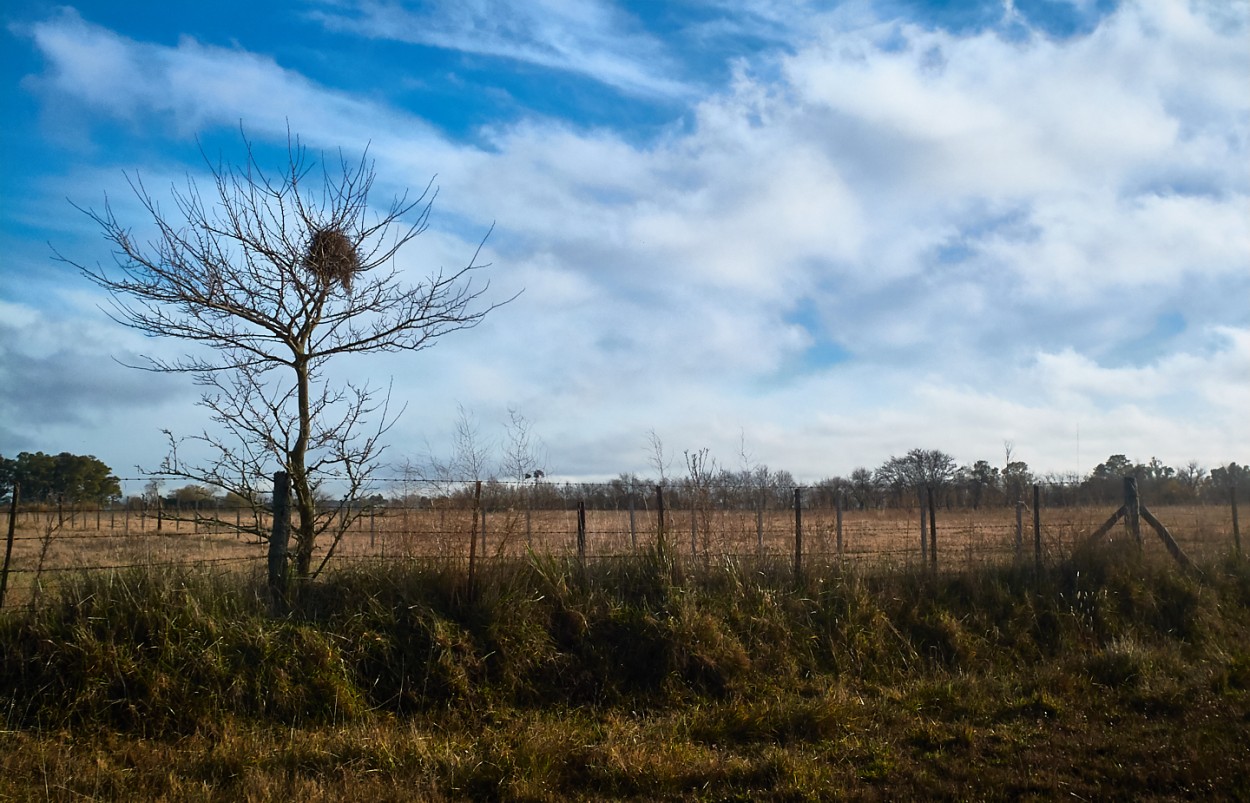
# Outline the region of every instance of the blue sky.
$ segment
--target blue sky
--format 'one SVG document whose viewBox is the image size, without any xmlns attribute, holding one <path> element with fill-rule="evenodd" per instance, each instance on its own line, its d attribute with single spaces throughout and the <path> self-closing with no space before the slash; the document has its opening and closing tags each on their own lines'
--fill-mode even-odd
<svg viewBox="0 0 1250 803">
<path fill-rule="evenodd" d="M 812 480 L 869 466 L 916 446 L 1001 462 L 1005 441 L 1038 472 L 1088 471 L 1111 453 L 1210 466 L 1250 457 L 1250 3 L 1147 0 L 1122 5 L 1094 0 L 783 2 L 435 2 L 316 0 L 286 3 L 8 3 L 3 14 L 3 148 L 0 287 L 0 450 L 94 453 L 126 477 L 159 464 L 163 428 L 190 435 L 205 424 L 189 381 L 128 370 L 117 363 L 139 353 L 179 354 L 178 344 L 146 341 L 106 319 L 97 290 L 51 252 L 85 262 L 108 261 L 107 244 L 71 203 L 99 207 L 105 197 L 143 229 L 124 177 L 137 174 L 155 191 L 204 172 L 200 154 L 240 159 L 240 124 L 265 158 L 281 159 L 288 126 L 313 150 L 369 151 L 377 161 L 379 200 L 435 178 L 440 191 L 429 230 L 399 258 L 415 280 L 434 268 L 463 264 L 493 222 L 486 252 L 497 297 L 525 293 L 474 331 L 453 335 L 428 352 L 345 362 L 342 376 L 389 380 L 406 412 L 390 438 L 393 460 L 447 452 L 459 406 L 473 413 L 483 442 L 500 439 L 509 406 L 525 414 L 547 446 L 551 474 L 591 478 L 646 471 L 650 430 L 675 454 L 705 447 L 729 469 L 749 458 Z"/>
</svg>

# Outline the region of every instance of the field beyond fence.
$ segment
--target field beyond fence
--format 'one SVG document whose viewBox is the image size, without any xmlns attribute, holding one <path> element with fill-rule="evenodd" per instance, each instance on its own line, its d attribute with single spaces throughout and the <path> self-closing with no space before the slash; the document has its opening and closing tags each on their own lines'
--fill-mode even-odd
<svg viewBox="0 0 1250 803">
<path fill-rule="evenodd" d="M 949 506 L 919 504 L 859 509 L 839 501 L 805 499 L 801 489 L 743 502 L 711 501 L 712 495 L 671 494 L 667 507 L 660 487 L 634 492 L 607 504 L 515 493 L 483 497 L 467 490 L 439 496 L 411 495 L 345 510 L 349 525 L 337 541 L 332 527 L 319 539 L 313 565 L 332 571 L 345 565 L 369 561 L 485 561 L 529 555 L 574 556 L 586 562 L 628 557 L 661 544 L 674 559 L 696 561 L 783 559 L 807 566 L 836 562 L 885 567 L 924 564 L 949 572 L 1023 561 L 1042 565 L 1064 560 L 1109 520 L 1114 505 L 1071 502 L 1058 489 L 1035 485 L 1033 499 L 1012 505 Z M 4 527 L 13 534 L 5 604 L 29 602 L 67 573 L 92 570 L 218 566 L 225 570 L 262 572 L 269 554 L 272 519 L 268 513 L 208 504 L 184 509 L 137 509 L 122 505 L 85 508 L 31 505 L 5 514 Z M 1205 562 L 1241 548 L 1235 496 L 1224 503 L 1149 506 L 1186 558 Z M 1143 526 L 1138 539 L 1144 552 L 1166 554 L 1165 543 Z M 1136 537 L 1128 518 L 1105 531 L 1108 540 Z"/>
</svg>

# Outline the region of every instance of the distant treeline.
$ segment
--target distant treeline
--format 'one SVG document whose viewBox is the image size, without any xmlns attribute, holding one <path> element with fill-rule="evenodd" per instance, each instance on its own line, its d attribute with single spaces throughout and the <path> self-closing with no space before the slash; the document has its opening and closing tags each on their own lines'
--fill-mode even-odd
<svg viewBox="0 0 1250 803">
<path fill-rule="evenodd" d="M 862 509 L 913 506 L 931 489 L 939 506 L 972 508 L 1006 506 L 1030 500 L 1034 483 L 1042 486 L 1047 506 L 1114 503 L 1122 497 L 1124 476 L 1135 477 L 1143 497 L 1158 505 L 1225 501 L 1231 491 L 1250 497 L 1250 466 L 1234 462 L 1208 470 L 1193 460 L 1178 469 L 1155 459 L 1137 463 L 1122 454 L 1111 455 L 1086 476 L 1035 474 L 1024 461 L 1013 459 L 1009 449 L 1001 467 L 983 459 L 961 467 L 948 452 L 918 448 L 888 459 L 876 468 L 858 467 L 847 476 L 832 476 L 810 484 L 799 483 L 790 472 L 759 465 L 749 469 L 720 469 L 706 451 L 685 453 L 685 472 L 680 475 L 645 476 L 626 472 L 607 482 L 556 482 L 539 470 L 514 479 L 482 476 L 481 503 L 489 507 L 571 508 L 582 502 L 595 509 L 651 508 L 657 504 L 656 487 L 663 488 L 666 505 L 676 508 L 784 508 L 793 504 L 793 489 L 802 487 L 805 506 Z M 22 452 L 15 460 L 0 456 L 0 487 L 7 502 L 14 481 L 21 484 L 21 500 L 28 503 L 122 503 L 133 509 L 251 508 L 251 500 L 196 483 L 165 491 L 161 477 L 151 477 L 141 495 L 122 498 L 120 482 L 108 466 L 92 456 Z M 355 501 L 353 505 L 376 508 L 468 505 L 476 491 L 473 477 L 411 478 L 380 481 L 375 493 Z"/>
<path fill-rule="evenodd" d="M 20 500 L 35 503 L 67 502 L 76 504 L 86 502 L 102 503 L 121 498 L 120 482 L 107 465 L 93 456 L 81 456 L 65 452 L 55 455 L 49 455 L 42 452 L 23 452 L 11 459 L 0 455 L 0 490 L 5 501 L 10 500 L 14 484 L 20 487 Z"/>
<path fill-rule="evenodd" d="M 833 476 L 810 484 L 799 483 L 790 472 L 762 466 L 740 470 L 719 469 L 706 453 L 686 454 L 686 473 L 679 476 L 649 477 L 627 472 L 605 483 L 556 483 L 537 478 L 510 481 L 494 477 L 482 478 L 482 503 L 494 507 L 524 503 L 535 508 L 570 507 L 582 502 L 596 509 L 654 506 L 656 486 L 663 488 L 666 505 L 673 507 L 743 508 L 762 504 L 771 509 L 792 506 L 794 488 L 803 488 L 803 504 L 813 507 L 841 506 L 848 510 L 914 506 L 930 488 L 941 506 L 974 508 L 1013 505 L 1018 501 L 1031 501 L 1033 484 L 1041 485 L 1047 506 L 1118 503 L 1123 497 L 1123 477 L 1135 477 L 1143 497 L 1157 504 L 1226 501 L 1231 488 L 1241 496 L 1250 495 L 1250 465 L 1231 464 L 1209 470 L 1192 461 L 1179 470 L 1154 459 L 1137 464 L 1122 454 L 1112 455 L 1085 477 L 1033 473 L 1026 462 L 1007 458 L 1001 468 L 983 459 L 961 467 L 952 456 L 939 450 L 914 449 L 901 456 L 893 456 L 875 469 L 859 467 L 848 476 Z M 378 494 L 366 501 L 375 505 L 434 505 L 448 499 L 463 503 L 475 493 L 474 481 L 456 480 L 411 480 L 386 496 Z"/>
</svg>

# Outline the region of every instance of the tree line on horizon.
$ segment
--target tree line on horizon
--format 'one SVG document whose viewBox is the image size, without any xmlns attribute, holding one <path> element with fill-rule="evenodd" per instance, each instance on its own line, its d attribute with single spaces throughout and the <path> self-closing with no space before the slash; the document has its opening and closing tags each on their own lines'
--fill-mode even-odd
<svg viewBox="0 0 1250 803">
<path fill-rule="evenodd" d="M 930 488 L 938 505 L 975 509 L 1030 501 L 1033 484 L 1043 484 L 1050 504 L 1109 503 L 1121 498 L 1123 477 L 1134 476 L 1143 496 L 1160 505 L 1223 500 L 1232 488 L 1239 496 L 1250 493 L 1250 466 L 1234 462 L 1208 470 L 1195 460 L 1178 469 L 1155 458 L 1136 463 L 1123 454 L 1113 454 L 1086 475 L 1038 475 L 1008 451 L 1002 467 L 983 459 L 962 466 L 947 452 L 917 448 L 889 458 L 876 468 L 858 467 L 847 476 L 831 476 L 810 484 L 799 483 L 789 471 L 760 465 L 735 470 L 718 467 L 706 449 L 685 453 L 686 472 L 672 477 L 665 466 L 655 477 L 626 472 L 607 482 L 552 482 L 542 469 L 532 467 L 520 477 L 444 477 L 441 481 L 409 479 L 397 484 L 393 493 L 368 495 L 357 504 L 375 507 L 433 504 L 439 499 L 464 501 L 472 495 L 473 480 L 482 479 L 482 501 L 489 506 L 514 505 L 522 495 L 529 505 L 563 507 L 583 502 L 594 508 L 620 508 L 653 494 L 656 486 L 664 488 L 673 507 L 689 506 L 694 499 L 704 506 L 731 508 L 763 503 L 772 508 L 789 506 L 795 488 L 803 488 L 805 505 L 859 510 L 914 506 Z M 193 483 L 166 490 L 160 477 L 152 476 L 142 494 L 123 497 L 120 481 L 106 464 L 93 456 L 21 452 L 15 459 L 0 455 L 0 498 L 8 502 L 15 482 L 21 485 L 21 501 L 29 504 L 70 503 L 124 503 L 133 508 L 161 508 L 171 510 L 218 507 L 249 507 L 252 503 L 232 493 Z"/>
<path fill-rule="evenodd" d="M 1030 502 L 1034 483 L 1045 487 L 1048 504 L 1067 505 L 1117 502 L 1123 496 L 1123 477 L 1134 477 L 1143 496 L 1160 505 L 1225 500 L 1231 488 L 1241 496 L 1250 494 L 1250 466 L 1232 462 L 1209 470 L 1194 460 L 1177 469 L 1153 457 L 1145 462 L 1134 462 L 1123 454 L 1111 455 L 1085 476 L 1037 474 L 1008 450 L 1002 466 L 981 459 L 963 466 L 942 450 L 915 448 L 900 456 L 892 456 L 875 468 L 859 467 L 846 476 L 831 476 L 812 483 L 801 483 L 788 471 L 761 464 L 737 469 L 718 467 L 706 449 L 684 452 L 685 473 L 670 476 L 667 464 L 651 463 L 656 472 L 649 476 L 627 471 L 606 482 L 561 482 L 548 480 L 541 470 L 513 477 L 494 474 L 445 476 L 438 480 L 414 480 L 388 497 L 377 493 L 368 500 L 372 505 L 419 505 L 450 496 L 464 501 L 473 495 L 474 480 L 482 481 L 482 500 L 489 506 L 513 505 L 521 494 L 533 506 L 569 506 L 582 502 L 593 508 L 623 508 L 653 494 L 657 486 L 663 488 L 669 506 L 752 507 L 762 501 L 771 509 L 791 506 L 793 490 L 803 488 L 804 505 L 830 508 L 840 503 L 846 510 L 914 506 L 930 488 L 940 506 L 973 508 L 1014 505 L 1018 501 Z"/>
</svg>

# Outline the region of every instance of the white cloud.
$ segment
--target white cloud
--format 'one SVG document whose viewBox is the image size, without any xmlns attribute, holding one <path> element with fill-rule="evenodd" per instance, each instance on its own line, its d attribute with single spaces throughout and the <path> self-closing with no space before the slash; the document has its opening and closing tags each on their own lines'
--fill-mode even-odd
<svg viewBox="0 0 1250 803">
<path fill-rule="evenodd" d="M 502 58 L 581 75 L 628 93 L 661 96 L 687 96 L 689 89 L 670 75 L 678 63 L 669 57 L 662 42 L 647 33 L 612 4 L 595 0 L 538 0 L 521 4 L 486 0 L 438 2 L 425 14 L 410 10 L 400 3 L 363 0 L 343 6 L 339 4 L 311 14 L 332 29 L 349 31 L 375 38 L 390 39 L 479 55 Z"/>
<path fill-rule="evenodd" d="M 1084 452 L 1156 454 L 1168 461 L 1245 459 L 1250 442 L 1238 411 L 1246 409 L 1250 237 L 1249 100 L 1241 89 L 1250 64 L 1245 15 L 1214 19 L 1198 5 L 1145 1 L 1117 9 L 1088 36 L 1003 38 L 990 31 L 963 36 L 904 24 L 865 24 L 862 9 L 822 18 L 785 52 L 770 52 L 739 69 L 730 85 L 693 103 L 688 122 L 641 146 L 622 133 L 532 119 L 484 131 L 489 150 L 447 141 L 414 115 L 320 85 L 262 55 L 183 42 L 172 49 L 129 40 L 66 14 L 33 29 L 51 69 L 33 83 L 41 90 L 128 120 L 162 118 L 178 131 L 244 122 L 263 137 L 285 136 L 286 121 L 316 144 L 355 147 L 369 138 L 388 184 L 419 183 L 437 166 L 443 188 L 432 231 L 402 263 L 419 272 L 434 264 L 460 264 L 490 217 L 500 221 L 487 249 L 502 296 L 523 285 L 527 293 L 479 327 L 416 357 L 384 358 L 361 370 L 396 376 L 396 393 L 411 404 L 397 435 L 410 440 L 451 420 L 457 400 L 493 420 L 513 401 L 542 429 L 556 463 L 599 474 L 646 469 L 642 433 L 657 428 L 675 451 L 707 445 L 725 460 L 735 453 L 741 431 L 760 460 L 811 477 L 871 464 L 916 445 L 948 449 L 963 461 L 996 456 L 1005 438 L 1042 470 L 1073 470 L 1078 425 Z M 581 56 L 631 23 L 597 7 L 510 18 L 485 36 L 479 51 L 579 70 L 623 88 L 668 91 L 650 75 Z M 429 44 L 470 49 L 461 36 L 485 5 L 420 34 L 404 34 Z M 1184 333 L 1148 340 L 1156 317 L 1183 317 Z M 550 23 L 569 35 L 547 51 L 529 43 Z M 848 360 L 806 365 L 811 352 L 837 344 Z M 373 24 L 399 11 L 376 4 L 352 25 Z M 634 31 L 628 41 L 662 54 L 664 48 Z M 619 44 L 606 57 L 625 59 Z"/>
</svg>

